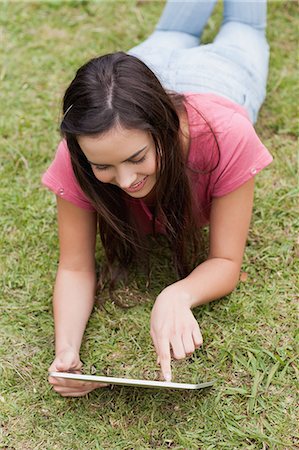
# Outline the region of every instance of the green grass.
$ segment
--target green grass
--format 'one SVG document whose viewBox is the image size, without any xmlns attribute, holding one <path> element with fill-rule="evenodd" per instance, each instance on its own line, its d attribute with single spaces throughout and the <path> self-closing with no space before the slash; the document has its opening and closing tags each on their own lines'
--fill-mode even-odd
<svg viewBox="0 0 299 450">
<path fill-rule="evenodd" d="M 77 68 L 94 55 L 133 47 L 150 33 L 163 7 L 163 3 L 138 1 L 116 2 L 4 2 L 0 3 L 0 83 L 1 203 L 0 207 L 1 243 L 0 413 L 1 421 L 0 448 L 12 450 L 97 449 L 294 449 L 297 445 L 295 406 L 298 381 L 295 347 L 298 314 L 295 287 L 298 270 L 298 225 L 297 194 L 298 68 L 297 64 L 298 38 L 297 1 L 269 2 L 268 36 L 271 47 L 271 63 L 267 98 L 256 128 L 262 140 L 274 156 L 275 162 L 258 176 L 253 220 L 242 270 L 249 275 L 230 296 L 194 310 L 204 336 L 204 346 L 187 361 L 173 361 L 173 380 L 183 382 L 216 379 L 215 387 L 199 392 L 172 392 L 120 387 L 94 391 L 85 398 L 62 398 L 53 392 L 47 382 L 47 370 L 53 359 L 53 326 L 51 298 L 58 257 L 54 196 L 40 187 L 40 176 L 50 162 L 59 139 L 58 127 L 62 94 Z M 149 317 L 156 295 L 174 278 L 166 251 L 157 248 L 153 258 L 154 270 L 152 287 L 145 289 L 142 276 L 126 290 L 118 292 L 125 301 L 137 295 L 141 304 L 125 312 L 108 302 L 106 311 L 95 309 L 88 326 L 81 351 L 86 372 L 95 371 L 101 374 L 158 379 L 159 373 L 149 331 Z M 220 20 L 221 8 L 219 4 L 204 34 L 205 43 L 214 36 Z"/>
</svg>

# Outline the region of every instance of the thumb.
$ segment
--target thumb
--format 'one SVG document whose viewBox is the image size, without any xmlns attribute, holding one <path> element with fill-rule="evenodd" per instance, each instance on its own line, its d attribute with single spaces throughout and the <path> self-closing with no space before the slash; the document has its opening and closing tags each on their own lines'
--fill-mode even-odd
<svg viewBox="0 0 299 450">
<path fill-rule="evenodd" d="M 57 371 L 61 371 L 61 372 L 70 370 L 71 369 L 71 365 L 68 361 L 58 360 L 55 364 L 55 368 Z"/>
<path fill-rule="evenodd" d="M 72 353 L 66 353 L 62 356 L 59 356 L 54 363 L 56 371 L 67 371 L 77 369 L 77 370 L 81 368 L 82 364 L 80 364 L 79 359 L 77 362 Z"/>
</svg>

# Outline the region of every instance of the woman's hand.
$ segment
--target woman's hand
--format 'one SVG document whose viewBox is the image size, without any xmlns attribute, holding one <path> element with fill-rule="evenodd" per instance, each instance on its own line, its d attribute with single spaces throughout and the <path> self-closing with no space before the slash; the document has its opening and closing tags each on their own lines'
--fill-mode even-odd
<svg viewBox="0 0 299 450">
<path fill-rule="evenodd" d="M 162 373 L 166 381 L 171 381 L 171 361 L 170 346 L 171 346 L 174 359 L 182 359 L 192 354 L 194 350 L 202 345 L 202 337 L 199 326 L 191 311 L 189 294 L 184 290 L 179 281 L 169 286 L 162 291 L 157 298 L 151 313 L 151 336 L 158 356 L 157 361 L 161 366 Z"/>
<path fill-rule="evenodd" d="M 52 385 L 54 390 L 61 395 L 65 397 L 68 396 L 74 397 L 83 396 L 87 394 L 93 390 L 99 387 L 105 387 L 109 385 L 107 384 L 96 382 L 89 382 L 66 379 L 53 377 L 49 376 L 48 381 Z M 49 368 L 49 372 L 66 372 L 81 373 L 82 363 L 77 352 L 71 349 L 69 349 L 59 353 Z"/>
</svg>

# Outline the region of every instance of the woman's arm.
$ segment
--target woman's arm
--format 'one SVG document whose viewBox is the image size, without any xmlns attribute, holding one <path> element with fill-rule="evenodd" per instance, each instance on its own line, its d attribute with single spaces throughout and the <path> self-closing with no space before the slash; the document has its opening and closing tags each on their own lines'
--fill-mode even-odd
<svg viewBox="0 0 299 450">
<path fill-rule="evenodd" d="M 76 207 L 75 205 L 58 197 L 57 199 L 58 217 L 58 227 L 60 251 L 59 265 L 55 285 L 53 302 L 55 329 L 55 345 L 56 353 L 66 348 L 70 347 L 79 351 L 83 334 L 94 303 L 94 297 L 96 284 L 95 265 L 96 217 L 95 213 Z"/>
<path fill-rule="evenodd" d="M 227 195 L 213 200 L 210 219 L 210 246 L 208 259 L 193 270 L 185 279 L 181 281 L 184 285 L 190 296 L 190 307 L 194 307 L 212 301 L 230 293 L 236 286 L 238 282 L 252 211 L 254 191 L 254 179 L 252 178 L 238 189 Z"/>
<path fill-rule="evenodd" d="M 53 305 L 55 329 L 55 358 L 49 370 L 54 371 L 79 371 L 82 365 L 79 355 L 81 343 L 85 328 L 93 307 L 96 284 L 95 263 L 96 219 L 95 213 L 77 207 L 71 203 L 58 197 L 57 201 L 58 209 L 58 223 L 60 250 L 59 264 L 54 291 Z M 55 391 L 64 396 L 70 395 L 75 396 L 84 395 L 91 390 L 101 385 L 97 384 L 86 383 L 49 377 L 49 381 L 54 387 Z"/>
<path fill-rule="evenodd" d="M 219 198 L 215 198 L 212 205 L 210 221 L 210 249 L 208 259 L 197 267 L 185 278 L 165 288 L 157 298 L 151 315 L 151 334 L 164 376 L 170 372 L 170 345 L 175 359 L 181 359 L 190 354 L 203 342 L 198 324 L 191 312 L 191 308 L 211 301 L 230 293 L 235 287 L 238 281 L 252 211 L 254 187 L 254 180 L 252 179 L 231 193 Z"/>
</svg>

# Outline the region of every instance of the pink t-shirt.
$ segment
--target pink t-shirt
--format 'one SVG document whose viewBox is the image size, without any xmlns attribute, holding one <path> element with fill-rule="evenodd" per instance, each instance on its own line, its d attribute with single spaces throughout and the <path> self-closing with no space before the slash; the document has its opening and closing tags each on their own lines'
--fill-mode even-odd
<svg viewBox="0 0 299 450">
<path fill-rule="evenodd" d="M 242 107 L 227 99 L 214 94 L 185 94 L 190 136 L 191 140 L 188 158 L 187 169 L 194 199 L 194 209 L 198 217 L 199 226 L 207 225 L 209 221 L 210 209 L 213 197 L 223 196 L 235 190 L 271 163 L 272 157 L 256 134 L 246 112 Z M 42 183 L 56 194 L 71 202 L 80 208 L 95 211 L 93 206 L 78 184 L 74 175 L 66 142 L 62 140 L 59 145 L 54 160 L 42 178 Z M 145 203 L 141 200 L 130 197 L 127 202 L 142 231 L 147 234 L 153 232 L 152 215 Z M 156 222 L 156 232 L 164 233 L 164 228 L 158 218 Z M 219 145 L 219 151 L 215 139 L 206 121 L 210 124 Z"/>
</svg>

